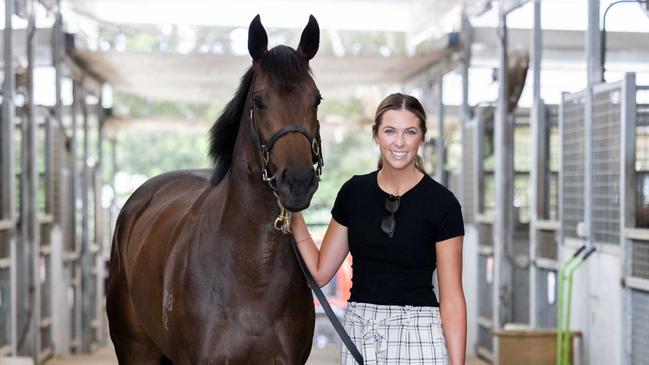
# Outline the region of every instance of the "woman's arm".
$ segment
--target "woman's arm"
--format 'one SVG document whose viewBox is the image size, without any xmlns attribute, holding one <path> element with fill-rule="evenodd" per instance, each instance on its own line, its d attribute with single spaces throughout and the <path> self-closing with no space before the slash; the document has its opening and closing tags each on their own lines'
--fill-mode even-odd
<svg viewBox="0 0 649 365">
<path fill-rule="evenodd" d="M 320 249 L 316 246 L 309 233 L 301 213 L 294 213 L 291 226 L 294 239 L 301 254 L 310 272 L 320 287 L 324 286 L 331 280 L 338 270 L 349 252 L 347 233 L 347 227 L 340 224 L 332 218 L 322 241 Z"/>
<path fill-rule="evenodd" d="M 437 242 L 436 246 L 438 281 L 440 294 L 440 308 L 442 320 L 444 336 L 445 336 L 451 365 L 464 365 L 466 350 L 466 330 L 467 332 L 466 306 L 462 283 L 462 254 L 463 236 L 457 236 L 444 241 Z"/>
</svg>

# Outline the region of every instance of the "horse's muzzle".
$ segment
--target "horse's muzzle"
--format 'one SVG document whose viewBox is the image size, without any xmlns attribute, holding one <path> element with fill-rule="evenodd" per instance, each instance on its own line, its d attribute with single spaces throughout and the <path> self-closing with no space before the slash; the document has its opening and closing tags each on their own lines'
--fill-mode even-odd
<svg viewBox="0 0 649 365">
<path fill-rule="evenodd" d="M 277 178 L 278 196 L 283 206 L 290 211 L 295 212 L 306 209 L 310 204 L 311 199 L 318 186 L 318 180 L 313 166 L 306 166 L 302 167 L 290 167 L 283 170 Z"/>
</svg>

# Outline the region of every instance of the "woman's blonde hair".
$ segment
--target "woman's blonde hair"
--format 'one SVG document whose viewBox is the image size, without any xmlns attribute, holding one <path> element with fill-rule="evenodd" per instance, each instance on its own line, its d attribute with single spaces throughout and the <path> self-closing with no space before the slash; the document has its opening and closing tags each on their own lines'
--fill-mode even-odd
<svg viewBox="0 0 649 365">
<path fill-rule="evenodd" d="M 422 139 L 425 140 L 425 135 L 427 130 L 426 125 L 426 115 L 423 107 L 416 97 L 413 96 L 399 93 L 394 93 L 384 98 L 378 106 L 375 114 L 373 126 L 372 127 L 373 135 L 376 139 L 384 114 L 390 110 L 406 110 L 414 114 L 419 120 L 419 126 L 422 131 Z M 422 157 L 418 153 L 415 162 L 415 167 L 421 172 L 426 173 L 424 169 Z M 381 169 L 383 164 L 383 159 L 380 157 L 377 165 L 378 169 Z"/>
</svg>

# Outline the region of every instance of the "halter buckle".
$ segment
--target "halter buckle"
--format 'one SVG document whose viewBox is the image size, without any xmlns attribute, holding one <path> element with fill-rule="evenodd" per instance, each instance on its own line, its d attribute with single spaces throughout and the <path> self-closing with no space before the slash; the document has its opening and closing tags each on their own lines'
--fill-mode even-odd
<svg viewBox="0 0 649 365">
<path fill-rule="evenodd" d="M 312 151 L 314 155 L 314 156 L 319 157 L 320 153 L 320 148 L 316 138 L 313 138 L 312 143 Z"/>
</svg>

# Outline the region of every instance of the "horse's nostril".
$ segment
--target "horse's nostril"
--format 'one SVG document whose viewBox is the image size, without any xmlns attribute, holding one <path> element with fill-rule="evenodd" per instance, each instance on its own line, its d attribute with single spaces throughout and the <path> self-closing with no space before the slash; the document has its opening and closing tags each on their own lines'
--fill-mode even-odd
<svg viewBox="0 0 649 365">
<path fill-rule="evenodd" d="M 294 168 L 289 168 L 285 169 L 282 173 L 282 177 L 292 188 L 297 187 L 304 186 L 310 184 L 312 180 L 315 175 L 312 167 L 298 167 Z"/>
</svg>

